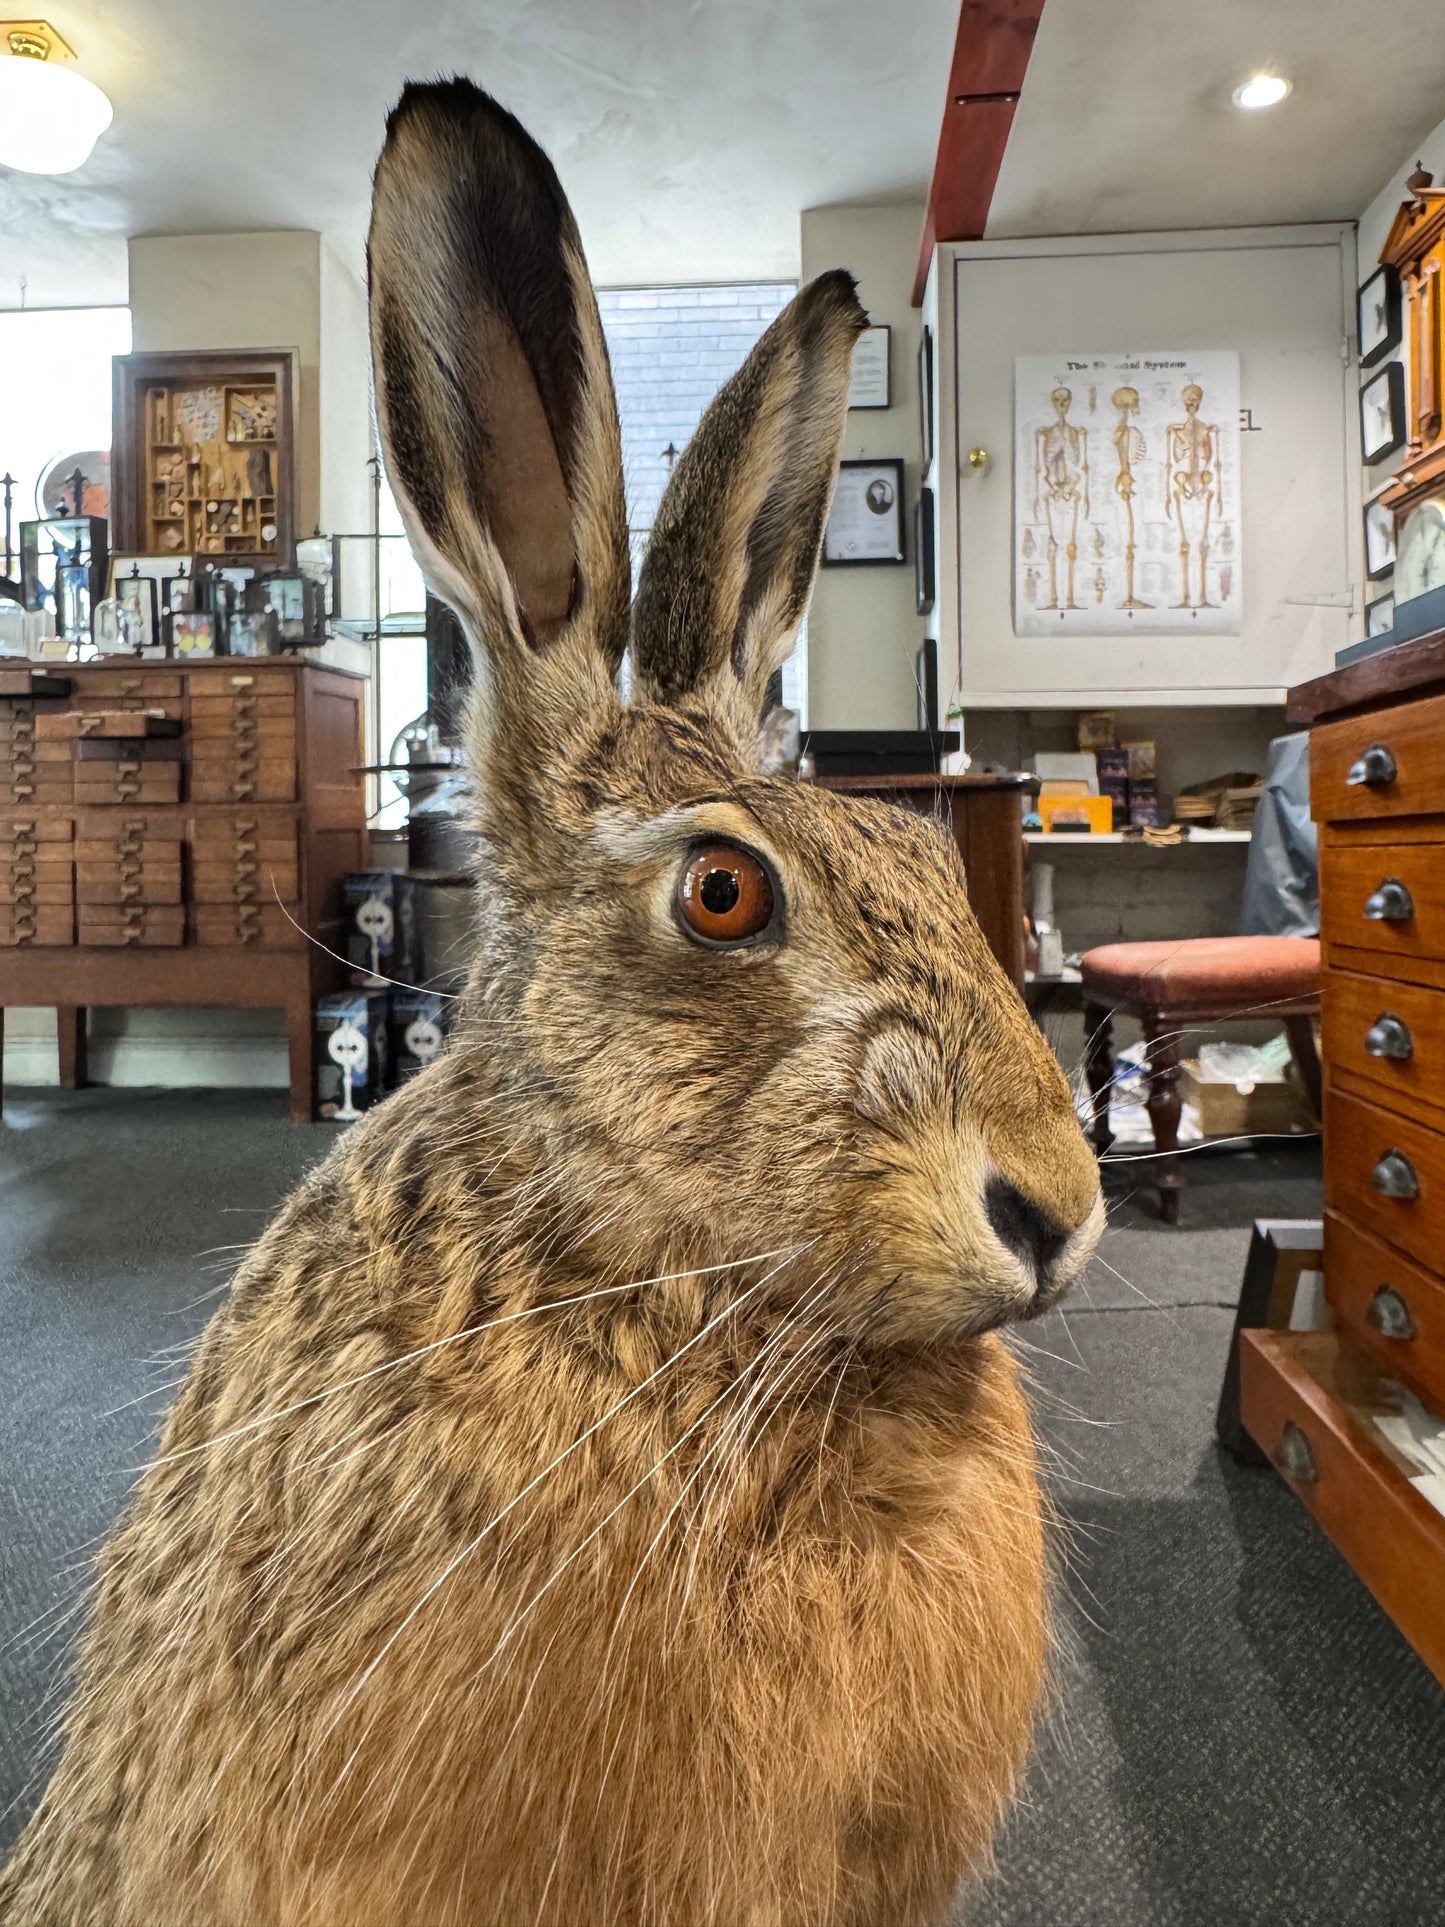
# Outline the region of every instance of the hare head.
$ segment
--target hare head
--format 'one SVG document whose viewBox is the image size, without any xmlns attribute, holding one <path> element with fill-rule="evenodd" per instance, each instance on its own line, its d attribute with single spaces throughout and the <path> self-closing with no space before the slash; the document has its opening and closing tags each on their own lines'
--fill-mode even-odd
<svg viewBox="0 0 1445 1927">
<path fill-rule="evenodd" d="M 812 588 L 838 458 L 852 350 L 865 318 L 847 273 L 829 272 L 802 289 L 718 395 L 674 469 L 633 593 L 618 424 L 603 335 L 574 220 L 550 162 L 514 119 L 468 82 L 409 86 L 392 115 L 376 175 L 369 256 L 377 408 L 388 474 L 424 574 L 462 620 L 477 661 L 470 730 L 483 848 L 483 936 L 456 1049 L 474 1051 L 508 1118 L 606 1260 L 669 1249 L 699 1264 L 785 1247 L 806 1248 L 809 1275 L 829 1277 L 835 1313 L 897 1343 L 979 1331 L 1047 1308 L 1086 1261 L 1102 1218 L 1097 1174 L 1059 1066 L 978 932 L 954 844 L 933 820 L 762 773 L 757 740 L 767 681 L 789 652 Z M 630 692 L 617 686 L 630 647 Z"/>
</svg>

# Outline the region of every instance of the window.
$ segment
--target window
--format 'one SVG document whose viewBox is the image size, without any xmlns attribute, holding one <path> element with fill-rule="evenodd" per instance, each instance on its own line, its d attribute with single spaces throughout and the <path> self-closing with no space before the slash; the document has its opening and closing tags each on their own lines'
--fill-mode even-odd
<svg viewBox="0 0 1445 1927">
<path fill-rule="evenodd" d="M 735 372 L 763 332 L 797 291 L 795 284 L 765 283 L 732 285 L 599 291 L 598 301 L 617 393 L 635 575 L 672 467 L 718 388 Z M 784 700 L 806 718 L 806 624 L 783 672 Z"/>
<path fill-rule="evenodd" d="M 15 478 L 13 513 L 17 544 L 19 522 L 37 517 L 37 492 L 41 479 L 58 458 L 111 448 L 112 356 L 131 351 L 131 314 L 125 307 L 0 311 L 0 475 L 8 471 Z"/>
</svg>

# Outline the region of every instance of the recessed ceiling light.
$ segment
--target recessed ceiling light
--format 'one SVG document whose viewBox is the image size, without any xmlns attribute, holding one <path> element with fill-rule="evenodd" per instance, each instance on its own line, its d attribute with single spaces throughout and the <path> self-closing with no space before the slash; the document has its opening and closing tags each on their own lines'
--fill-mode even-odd
<svg viewBox="0 0 1445 1927">
<path fill-rule="evenodd" d="M 1259 73 L 1252 76 L 1233 91 L 1232 98 L 1235 105 L 1245 110 L 1255 110 L 1271 107 L 1282 101 L 1291 92 L 1291 83 L 1279 75 Z"/>
</svg>

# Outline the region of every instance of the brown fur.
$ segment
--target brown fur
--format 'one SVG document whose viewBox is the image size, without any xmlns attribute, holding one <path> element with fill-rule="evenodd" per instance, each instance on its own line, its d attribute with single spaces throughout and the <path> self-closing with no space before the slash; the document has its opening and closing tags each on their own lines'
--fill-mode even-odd
<svg viewBox="0 0 1445 1927">
<path fill-rule="evenodd" d="M 624 706 L 610 677 L 625 638 L 625 527 L 606 357 L 565 201 L 540 151 L 486 98 L 458 81 L 405 94 L 378 171 L 371 260 L 380 416 L 412 543 L 483 651 L 474 733 L 486 844 L 478 957 L 449 1054 L 348 1134 L 262 1237 L 209 1330 L 130 1513 L 106 1551 L 60 1765 L 0 1884 L 5 1927 L 899 1927 L 939 1920 L 960 1877 L 983 1858 L 1025 1758 L 1045 1660 L 1044 1551 L 1031 1431 L 998 1324 L 1048 1303 L 1084 1261 L 1098 1226 L 1097 1178 L 1057 1065 L 977 933 L 955 851 L 933 823 L 756 773 L 756 700 L 806 601 L 836 455 L 857 301 L 836 275 L 802 292 L 701 427 L 661 518 L 635 620 L 636 701 Z M 786 901 L 782 938 L 724 954 L 691 944 L 672 913 L 675 876 L 698 839 L 738 839 L 770 862 Z M 1070 1238 L 1044 1289 L 989 1225 L 983 1187 L 1001 1174 Z M 498 355 L 526 390 L 487 402 Z"/>
</svg>

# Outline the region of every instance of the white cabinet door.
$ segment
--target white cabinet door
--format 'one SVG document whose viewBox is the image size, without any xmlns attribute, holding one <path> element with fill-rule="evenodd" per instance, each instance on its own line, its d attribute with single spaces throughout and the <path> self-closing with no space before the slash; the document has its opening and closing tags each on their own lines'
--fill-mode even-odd
<svg viewBox="0 0 1445 1927">
<path fill-rule="evenodd" d="M 1333 667 L 1334 652 L 1350 640 L 1351 580 L 1358 508 L 1354 373 L 1345 356 L 1354 251 L 1348 229 L 1296 230 L 1285 244 L 1258 233 L 978 244 L 955 250 L 956 434 L 960 662 L 957 681 L 963 707 L 1022 707 L 1131 701 L 1209 703 L 1275 700 L 1282 689 Z M 1244 606 L 1239 634 L 1016 636 L 1013 607 L 1014 361 L 1019 356 L 1215 350 L 1236 350 L 1240 358 L 1240 449 Z M 1097 413 L 1098 445 L 1106 448 L 1113 418 Z M 1109 512 L 1113 499 L 1102 485 L 1094 513 Z M 980 448 L 990 459 L 974 467 L 967 456 Z"/>
</svg>

